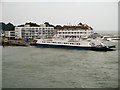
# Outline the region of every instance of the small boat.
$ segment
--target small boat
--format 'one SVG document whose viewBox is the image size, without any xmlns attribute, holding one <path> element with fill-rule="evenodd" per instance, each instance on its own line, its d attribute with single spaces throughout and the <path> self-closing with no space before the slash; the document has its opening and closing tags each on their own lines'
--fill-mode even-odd
<svg viewBox="0 0 120 90">
<path fill-rule="evenodd" d="M 68 40 L 64 39 L 59 40 L 57 39 L 58 40 L 54 39 L 37 39 L 37 42 L 35 43 L 31 43 L 32 46 L 40 47 L 49 48 L 58 48 L 71 49 L 86 50 L 102 51 L 110 51 L 115 50 L 112 48 L 115 48 L 115 45 L 107 46 L 106 47 L 103 43 L 99 42 L 98 44 L 98 40 L 93 42 L 91 39 L 91 41 L 89 40 L 90 41 L 84 40 L 76 41 L 72 40 Z"/>
</svg>

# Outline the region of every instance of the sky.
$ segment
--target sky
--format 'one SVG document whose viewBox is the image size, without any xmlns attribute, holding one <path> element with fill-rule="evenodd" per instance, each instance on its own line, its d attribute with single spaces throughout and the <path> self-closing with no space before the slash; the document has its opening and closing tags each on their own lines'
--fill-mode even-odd
<svg viewBox="0 0 120 90">
<path fill-rule="evenodd" d="M 5 1 L 3 2 L 2 3 L 2 20 L 3 22 L 8 23 L 10 22 L 14 24 L 14 25 L 18 25 L 23 24 L 27 22 L 33 22 L 39 24 L 41 24 L 45 22 L 49 22 L 52 24 L 57 25 L 57 24 L 61 25 L 65 25 L 69 24 L 72 25 L 76 25 L 81 22 L 84 24 L 87 24 L 97 31 L 117 31 L 118 29 L 118 3 L 116 2 L 86 2 L 47 2 L 9 2 Z"/>
</svg>

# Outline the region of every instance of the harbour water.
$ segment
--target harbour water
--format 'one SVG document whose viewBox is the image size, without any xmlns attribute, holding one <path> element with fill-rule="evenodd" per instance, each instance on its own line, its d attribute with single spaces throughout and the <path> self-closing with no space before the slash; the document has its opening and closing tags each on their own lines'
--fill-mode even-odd
<svg viewBox="0 0 120 90">
<path fill-rule="evenodd" d="M 26 47 L 16 47 L 10 46 L 2 49 L 3 53 L 2 58 L 2 87 L 5 88 L 117 88 L 118 86 L 118 47 L 116 51 L 109 51 L 105 52 L 95 51 L 75 50 L 62 49 L 46 48 Z M 117 41 L 113 43 L 117 45 Z"/>
</svg>

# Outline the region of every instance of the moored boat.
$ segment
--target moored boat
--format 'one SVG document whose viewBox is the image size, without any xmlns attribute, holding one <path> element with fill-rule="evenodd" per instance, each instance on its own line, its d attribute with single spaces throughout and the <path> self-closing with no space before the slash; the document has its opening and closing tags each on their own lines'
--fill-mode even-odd
<svg viewBox="0 0 120 90">
<path fill-rule="evenodd" d="M 77 41 L 73 40 L 61 39 L 37 39 L 37 42 L 33 44 L 34 43 L 30 44 L 38 47 L 51 48 L 60 48 L 71 49 L 86 50 L 102 51 L 108 51 L 115 50 L 112 48 L 115 48 L 115 45 L 107 46 L 106 46 L 101 42 L 97 40 L 98 41 L 94 41 L 90 40 L 92 41 L 82 40 Z"/>
</svg>

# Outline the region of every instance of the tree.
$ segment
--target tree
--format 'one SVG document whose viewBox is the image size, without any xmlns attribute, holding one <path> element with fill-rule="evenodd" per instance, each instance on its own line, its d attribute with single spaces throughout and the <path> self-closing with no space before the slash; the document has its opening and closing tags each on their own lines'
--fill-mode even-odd
<svg viewBox="0 0 120 90">
<path fill-rule="evenodd" d="M 50 22 L 47 22 L 43 23 L 47 26 L 45 27 L 54 27 L 54 25 L 50 24 L 48 23 Z"/>
<path fill-rule="evenodd" d="M 9 23 L 5 26 L 5 31 L 11 31 L 15 30 L 15 26 L 13 24 Z"/>
<path fill-rule="evenodd" d="M 56 27 L 63 27 L 60 25 L 56 25 Z"/>
<path fill-rule="evenodd" d="M 3 30 L 4 32 L 6 25 L 6 24 L 2 22 L 0 22 L 0 30 Z"/>
<path fill-rule="evenodd" d="M 77 25 L 83 25 L 81 22 Z"/>
</svg>

